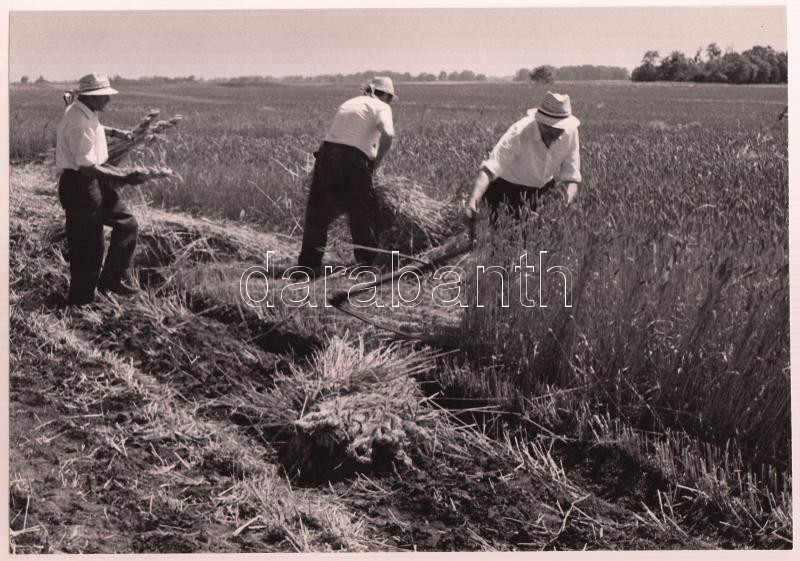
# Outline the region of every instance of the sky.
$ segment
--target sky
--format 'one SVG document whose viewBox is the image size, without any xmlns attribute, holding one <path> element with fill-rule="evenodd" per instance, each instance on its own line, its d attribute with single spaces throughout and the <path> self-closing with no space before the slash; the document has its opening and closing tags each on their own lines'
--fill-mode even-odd
<svg viewBox="0 0 800 561">
<path fill-rule="evenodd" d="M 41 75 L 50 80 L 73 80 L 93 70 L 131 78 L 156 75 L 211 78 L 250 75 L 286 76 L 360 72 L 366 70 L 388 70 L 411 73 L 470 70 L 490 76 L 511 76 L 520 68 L 530 68 L 543 64 L 558 66 L 586 64 L 635 67 L 647 50 L 658 50 L 663 56 L 676 49 L 692 57 L 698 47 L 715 41 L 720 47 L 743 51 L 755 45 L 768 45 L 784 52 L 787 48 L 786 7 L 765 5 L 712 7 L 702 6 L 553 7 L 410 9 L 310 9 L 111 11 L 107 9 L 133 4 L 108 1 L 98 4 L 107 11 L 87 10 L 62 12 L 32 11 L 13 6 L 10 15 L 9 73 L 12 82 L 24 75 L 34 79 Z"/>
</svg>

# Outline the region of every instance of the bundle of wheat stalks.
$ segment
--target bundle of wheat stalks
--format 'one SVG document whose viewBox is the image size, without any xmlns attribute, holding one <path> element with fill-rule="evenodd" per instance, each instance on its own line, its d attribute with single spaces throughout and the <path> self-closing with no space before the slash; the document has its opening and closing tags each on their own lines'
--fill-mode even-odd
<svg viewBox="0 0 800 561">
<path fill-rule="evenodd" d="M 333 337 L 324 348 L 316 352 L 307 365 L 293 365 L 291 375 L 277 375 L 270 391 L 259 390 L 250 382 L 242 382 L 242 391 L 232 392 L 218 401 L 251 420 L 254 429 L 273 435 L 279 458 L 288 476 L 305 483 L 328 482 L 350 477 L 357 473 L 371 473 L 412 467 L 420 456 L 465 454 L 475 437 L 471 432 L 457 428 L 444 411 L 432 408 L 431 404 L 421 393 L 416 378 L 424 375 L 436 367 L 435 356 L 432 352 L 397 343 L 382 345 L 370 350 L 366 349 L 363 340 L 352 340 L 346 335 Z"/>
<path fill-rule="evenodd" d="M 460 207 L 456 203 L 437 200 L 428 196 L 424 187 L 418 182 L 403 176 L 384 175 L 375 177 L 374 186 L 382 223 L 384 227 L 380 241 L 383 248 L 389 250 L 396 250 L 401 253 L 412 254 L 440 244 L 463 228 Z"/>
<path fill-rule="evenodd" d="M 337 396 L 317 404 L 316 410 L 304 415 L 289 425 L 291 437 L 280 449 L 280 456 L 287 473 L 305 482 L 320 482 L 346 478 L 356 473 L 387 472 L 399 467 L 413 465 L 408 454 L 418 445 L 422 430 L 415 421 L 416 414 L 410 412 L 418 410 L 417 400 L 409 387 L 392 388 L 392 397 L 400 399 L 396 402 L 390 402 L 379 388 L 372 388 L 347 396 Z"/>
<path fill-rule="evenodd" d="M 159 110 L 151 110 L 132 131 L 129 139 L 112 139 L 108 146 L 109 157 L 106 164 L 112 167 L 119 165 L 127 156 L 132 162 L 135 157 L 139 160 L 132 165 L 124 168 L 125 172 L 138 172 L 147 179 L 174 178 L 180 179 L 179 175 L 170 168 L 164 164 L 164 152 L 161 152 L 159 160 L 155 165 L 146 165 L 143 160 L 144 148 L 155 141 L 166 139 L 161 133 L 176 126 L 184 118 L 179 114 L 166 121 L 162 120 L 154 122 L 159 114 Z"/>
</svg>

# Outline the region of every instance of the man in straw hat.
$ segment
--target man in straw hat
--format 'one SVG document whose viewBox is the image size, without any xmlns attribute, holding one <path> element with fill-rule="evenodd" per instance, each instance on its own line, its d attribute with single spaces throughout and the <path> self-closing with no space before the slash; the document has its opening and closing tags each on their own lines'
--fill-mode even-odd
<svg viewBox="0 0 800 561">
<path fill-rule="evenodd" d="M 566 201 L 568 205 L 575 199 L 581 179 L 578 128 L 580 121 L 572 115 L 569 95 L 556 94 L 548 91 L 538 108 L 529 110 L 527 116 L 513 124 L 500 139 L 487 160 L 483 161 L 474 183 L 472 195 L 466 206 L 467 218 L 472 219 L 478 211 L 478 204 L 484 196 L 489 207 L 491 219 L 495 221 L 501 204 L 509 205 L 518 219 L 524 205 L 535 211 L 539 197 L 560 182 L 566 186 Z"/>
<path fill-rule="evenodd" d="M 322 273 L 322 259 L 327 241 L 327 229 L 339 214 L 347 214 L 354 246 L 354 254 L 356 261 L 362 264 L 372 264 L 377 254 L 364 247 L 375 247 L 377 243 L 378 207 L 373 188 L 372 177 L 389 151 L 395 134 L 390 103 L 396 97 L 391 77 L 375 77 L 364 89 L 363 94 L 349 99 L 340 105 L 321 146 L 315 154 L 316 159 L 305 216 L 305 225 L 301 252 L 298 259 L 298 266 L 310 268 L 314 276 Z"/>
<path fill-rule="evenodd" d="M 138 225 L 115 191 L 105 183 L 112 182 L 119 184 L 141 184 L 145 178 L 139 172 L 123 173 L 104 165 L 108 158 L 106 136 L 129 138 L 130 132 L 102 126 L 97 115 L 110 101 L 110 96 L 119 93 L 111 86 L 106 74 L 95 73 L 80 77 L 78 87 L 66 100 L 70 102 L 57 128 L 56 143 L 56 165 L 60 172 L 58 189 L 60 201 L 66 215 L 66 233 L 69 246 L 70 280 L 68 303 L 74 306 L 93 302 L 96 287 L 123 295 L 133 294 L 136 290 L 126 285 L 124 281 L 136 244 Z M 104 245 L 103 225 L 112 227 L 110 244 L 103 264 Z"/>
</svg>

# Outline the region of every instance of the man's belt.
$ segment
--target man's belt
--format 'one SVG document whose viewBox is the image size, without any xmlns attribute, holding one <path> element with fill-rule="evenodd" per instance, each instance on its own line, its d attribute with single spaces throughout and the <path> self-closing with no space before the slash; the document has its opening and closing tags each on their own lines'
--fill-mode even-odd
<svg viewBox="0 0 800 561">
<path fill-rule="evenodd" d="M 536 187 L 532 186 L 514 183 L 507 180 L 499 176 L 494 181 L 500 180 L 510 187 L 532 191 L 534 191 L 538 193 L 542 193 L 556 186 L 556 179 L 554 178 L 549 181 L 544 185 L 540 187 Z"/>
<path fill-rule="evenodd" d="M 90 185 L 96 180 L 83 174 L 79 171 L 70 168 L 66 168 L 61 170 L 61 175 L 66 185 L 73 186 L 73 185 L 81 187 Z"/>
<path fill-rule="evenodd" d="M 363 158 L 369 161 L 370 159 L 364 152 L 357 148 L 352 146 L 328 141 L 324 141 L 321 146 L 321 150 L 327 150 L 343 152 Z"/>
</svg>

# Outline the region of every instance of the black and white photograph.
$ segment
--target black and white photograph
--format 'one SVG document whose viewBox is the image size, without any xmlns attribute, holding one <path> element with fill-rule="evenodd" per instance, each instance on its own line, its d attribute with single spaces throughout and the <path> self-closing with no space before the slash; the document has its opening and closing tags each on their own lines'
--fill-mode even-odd
<svg viewBox="0 0 800 561">
<path fill-rule="evenodd" d="M 13 1 L 8 15 L 7 104 L 7 284 L 3 298 L 8 519 L 4 554 L 353 553 L 679 551 L 693 558 L 718 550 L 746 550 L 782 558 L 793 550 L 790 301 L 789 47 L 795 8 L 782 2 L 601 5 L 547 2 L 518 5 L 346 5 L 88 2 L 61 6 Z"/>
</svg>

